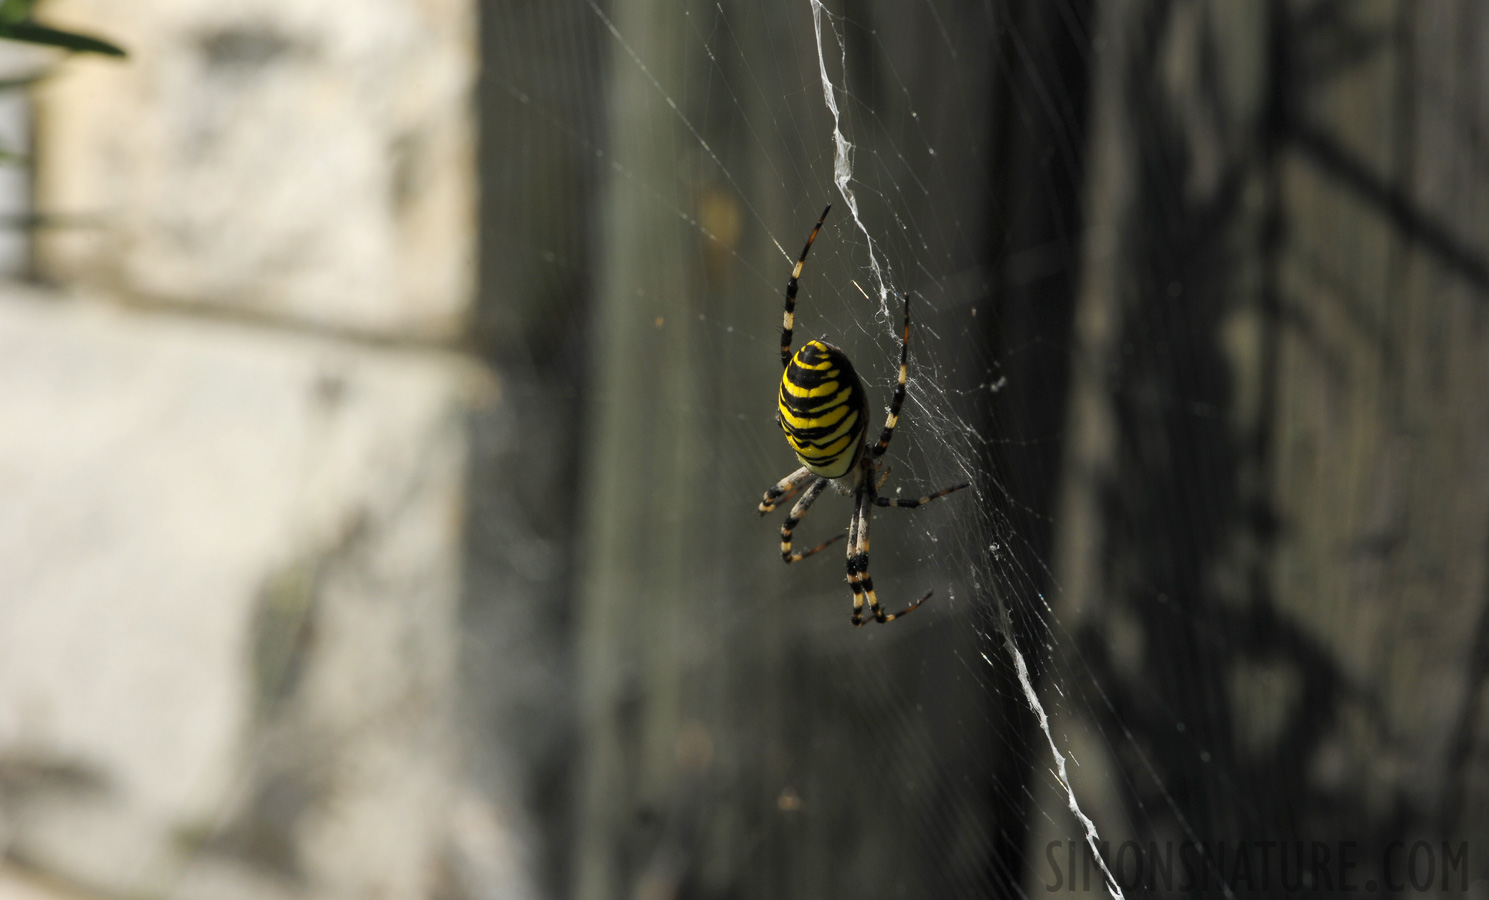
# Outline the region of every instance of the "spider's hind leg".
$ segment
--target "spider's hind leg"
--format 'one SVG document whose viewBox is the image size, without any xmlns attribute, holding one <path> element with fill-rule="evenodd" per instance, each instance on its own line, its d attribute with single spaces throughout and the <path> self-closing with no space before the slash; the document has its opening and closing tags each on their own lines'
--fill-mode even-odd
<svg viewBox="0 0 1489 900">
<path fill-rule="evenodd" d="M 791 348 L 795 319 L 795 304 L 799 286 L 799 280 L 809 252 L 832 206 L 828 204 L 808 238 L 788 281 L 785 293 L 785 302 L 781 340 L 781 356 L 783 367 L 789 365 L 791 357 Z"/>
<path fill-rule="evenodd" d="M 904 296 L 904 313 L 900 360 L 896 383 L 885 425 L 878 441 L 869 451 L 871 458 L 877 459 L 886 452 L 893 437 L 906 394 L 908 355 L 908 345 L 910 333 L 910 296 L 907 292 Z"/>
</svg>

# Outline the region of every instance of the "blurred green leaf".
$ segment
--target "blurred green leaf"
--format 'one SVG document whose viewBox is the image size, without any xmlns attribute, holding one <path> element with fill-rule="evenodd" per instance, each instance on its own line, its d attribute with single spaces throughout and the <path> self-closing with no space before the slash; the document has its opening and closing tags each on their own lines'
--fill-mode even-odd
<svg viewBox="0 0 1489 900">
<path fill-rule="evenodd" d="M 36 0 L 5 0 L 0 5 L 0 22 L 8 24 L 17 24 L 28 20 Z"/>
<path fill-rule="evenodd" d="M 82 34 L 64 31 L 28 21 L 12 22 L 4 19 L 4 11 L 11 3 L 22 2 L 26 0 L 4 0 L 4 5 L 0 7 L 0 39 L 7 39 L 42 45 L 57 47 L 77 52 L 88 52 L 117 57 L 128 56 L 123 49 L 102 39 Z"/>
</svg>

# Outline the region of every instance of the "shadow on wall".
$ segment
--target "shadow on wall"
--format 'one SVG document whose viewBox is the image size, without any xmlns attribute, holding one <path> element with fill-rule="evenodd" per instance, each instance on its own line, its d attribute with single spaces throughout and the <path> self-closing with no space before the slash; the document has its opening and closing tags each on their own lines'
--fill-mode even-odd
<svg viewBox="0 0 1489 900">
<path fill-rule="evenodd" d="M 1424 14 L 1407 4 L 1385 4 L 1385 13 L 1342 1 L 1294 5 L 1274 0 L 1255 31 L 1266 62 L 1251 76 L 1235 56 L 1245 40 L 1220 6 L 1149 2 L 1119 22 L 1132 48 L 1119 92 L 1133 183 L 1119 270 L 1109 398 L 1117 430 L 1109 477 L 1099 489 L 1105 548 L 1100 564 L 1107 608 L 1075 634 L 1079 655 L 1111 703 L 1088 702 L 1126 778 L 1119 781 L 1122 810 L 1097 810 L 1098 822 L 1126 822 L 1132 837 L 1202 840 L 1352 840 L 1362 848 L 1362 883 L 1389 841 L 1482 836 L 1485 824 L 1464 795 L 1476 775 L 1480 708 L 1489 662 L 1489 601 L 1456 591 L 1451 566 L 1477 571 L 1481 558 L 1448 560 L 1419 584 L 1409 572 L 1437 563 L 1443 552 L 1402 531 L 1413 507 L 1451 518 L 1454 473 L 1413 477 L 1380 450 L 1411 430 L 1439 428 L 1408 377 L 1421 355 L 1455 348 L 1412 343 L 1401 323 L 1483 307 L 1489 267 L 1463 217 L 1426 208 L 1411 167 L 1460 167 L 1477 145 L 1430 147 L 1412 106 L 1433 89 L 1422 82 L 1423 21 L 1433 15 L 1478 21 L 1467 4 Z M 1466 685 L 1462 702 L 1407 700 L 1441 682 Z M 1441 606 L 1463 626 L 1437 631 L 1413 626 Z M 1481 536 L 1485 525 L 1478 511 L 1448 525 Z M 1188 67 L 1174 63 L 1173 46 L 1192 38 Z M 1235 81 L 1258 77 L 1251 108 Z M 1388 509 L 1385 527 L 1369 509 L 1371 496 Z M 1468 379 L 1433 387 L 1447 391 L 1473 391 Z M 1441 273 L 1429 290 L 1413 271 Z M 1119 640 L 1123 623 L 1136 624 L 1136 640 Z M 1304 445 L 1315 447 L 1314 463 L 1298 462 Z M 1431 601 L 1414 600 L 1409 587 L 1423 587 Z"/>
</svg>

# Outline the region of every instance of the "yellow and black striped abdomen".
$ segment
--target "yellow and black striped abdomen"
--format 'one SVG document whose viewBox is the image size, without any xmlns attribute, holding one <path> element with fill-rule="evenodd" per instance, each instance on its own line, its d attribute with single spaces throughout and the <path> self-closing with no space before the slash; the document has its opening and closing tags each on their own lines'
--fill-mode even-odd
<svg viewBox="0 0 1489 900">
<path fill-rule="evenodd" d="M 867 415 L 866 394 L 844 351 L 815 339 L 800 347 L 784 370 L 778 400 L 778 418 L 788 441 L 805 467 L 818 476 L 837 479 L 847 474 L 856 460 L 863 444 Z"/>
</svg>

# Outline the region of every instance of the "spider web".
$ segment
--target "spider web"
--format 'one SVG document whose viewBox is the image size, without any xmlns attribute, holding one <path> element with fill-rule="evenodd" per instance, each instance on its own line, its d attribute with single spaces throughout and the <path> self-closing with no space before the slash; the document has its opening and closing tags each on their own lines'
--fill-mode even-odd
<svg viewBox="0 0 1489 900">
<path fill-rule="evenodd" d="M 1036 176 L 1067 182 L 1077 176 L 1085 103 L 1036 59 L 1050 36 L 1001 6 L 967 9 L 935 1 L 908 9 L 823 3 L 647 5 L 576 0 L 558 18 L 591 38 L 561 49 L 572 82 L 522 65 L 492 65 L 488 82 L 511 101 L 534 149 L 547 144 L 593 165 L 594 224 L 544 238 L 508 231 L 531 261 L 557 267 L 592 300 L 549 308 L 563 330 L 584 333 L 593 362 L 587 380 L 578 603 L 594 638 L 580 638 L 579 707 L 604 706 L 583 685 L 621 671 L 641 705 L 652 701 L 647 659 L 665 643 L 707 683 L 742 646 L 789 646 L 782 654 L 827 659 L 799 671 L 865 686 L 777 704 L 853 726 L 882 782 L 861 778 L 859 791 L 891 793 L 876 828 L 907 814 L 933 847 L 880 870 L 905 896 L 923 895 L 930 866 L 937 897 L 1036 892 L 1047 886 L 1046 846 L 1086 865 L 1084 890 L 1123 896 L 1108 844 L 1116 837 L 1200 839 L 1075 638 L 1052 535 L 1080 524 L 1054 488 L 1072 426 L 1029 411 L 1065 403 L 1064 385 L 1039 380 L 1077 354 L 1073 332 L 1039 317 L 1040 291 L 1073 293 L 1082 237 L 1066 221 L 1076 204 Z M 849 628 L 849 595 L 836 551 L 783 569 L 775 552 L 777 521 L 754 518 L 760 492 L 797 465 L 772 419 L 782 289 L 802 243 L 825 201 L 835 205 L 802 275 L 796 343 L 823 335 L 851 354 L 875 405 L 887 404 L 898 355 L 898 297 L 914 298 L 908 399 L 888 459 L 888 494 L 912 497 L 965 480 L 975 488 L 912 512 L 878 511 L 873 572 L 886 609 L 933 588 L 936 596 L 914 616 L 888 627 Z M 628 865 L 588 862 L 607 840 L 601 790 L 580 788 L 580 845 L 571 887 L 588 896 L 616 879 L 688 893 L 711 832 L 734 813 L 735 788 L 708 787 L 722 768 L 736 783 L 759 777 L 771 809 L 753 840 L 765 845 L 792 840 L 792 815 L 832 817 L 835 787 L 811 781 L 841 743 L 787 712 L 775 738 L 744 737 L 709 713 L 677 713 L 675 762 L 689 787 L 662 802 L 661 823 Z M 1020 171 L 1031 183 L 1013 191 L 995 171 L 1024 127 L 1052 136 L 1050 151 Z M 847 510 L 826 494 L 796 532 L 798 550 L 836 532 Z M 1068 42 L 1090 41 L 1091 13 L 1058 3 L 1050 14 Z M 781 777 L 746 776 L 724 745 L 743 742 L 737 757 L 777 754 Z M 727 704 L 739 698 L 728 685 L 681 689 L 675 706 Z M 1012 223 L 1032 205 L 1057 226 L 1030 246 Z M 646 619 L 633 643 L 614 636 L 676 595 L 692 612 Z M 1162 799 L 1144 822 L 1122 817 L 1122 798 L 1152 794 Z M 834 850 L 842 867 L 887 845 L 867 840 Z M 620 762 L 600 760 L 586 777 L 613 780 Z M 880 890 L 848 876 L 818 889 Z M 594 97 L 606 112 L 574 108 L 575 97 Z M 763 676 L 761 692 L 798 686 Z M 808 897 L 811 883 L 786 880 Z"/>
<path fill-rule="evenodd" d="M 995 590 L 989 593 L 996 612 L 996 627 L 1018 676 L 1018 680 L 1031 709 L 1036 715 L 1056 766 L 1055 777 L 1065 791 L 1070 812 L 1080 821 L 1085 838 L 1102 873 L 1108 889 L 1114 896 L 1121 897 L 1122 892 L 1101 854 L 1100 841 L 1095 824 L 1081 809 L 1078 798 L 1070 783 L 1066 756 L 1059 747 L 1051 731 L 1049 716 L 1030 678 L 1028 664 L 1014 637 L 1014 628 L 1006 596 Z M 843 137 L 835 87 L 828 73 L 823 44 L 823 23 L 826 13 L 821 0 L 812 0 L 813 21 L 825 102 L 834 117 L 834 183 L 844 198 L 864 238 L 871 267 L 878 283 L 881 314 L 887 313 L 887 304 L 890 293 L 875 255 L 872 237 L 859 215 L 858 205 L 852 189 L 853 169 L 850 157 L 852 145 Z M 841 60 L 846 69 L 846 44 L 834 29 Z M 994 552 L 997 544 L 989 544 L 989 552 Z"/>
</svg>

